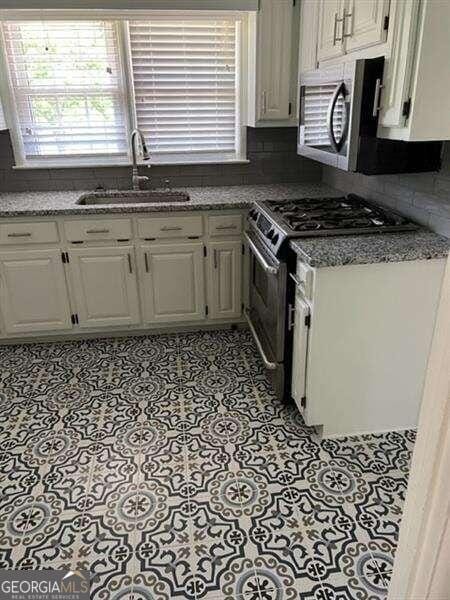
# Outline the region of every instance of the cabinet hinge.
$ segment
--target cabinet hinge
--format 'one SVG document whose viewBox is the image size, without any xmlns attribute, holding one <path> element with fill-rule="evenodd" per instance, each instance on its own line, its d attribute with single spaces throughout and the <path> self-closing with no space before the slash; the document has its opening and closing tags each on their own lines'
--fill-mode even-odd
<svg viewBox="0 0 450 600">
<path fill-rule="evenodd" d="M 288 114 L 291 115 L 292 113 L 292 102 L 289 102 L 288 105 Z"/>
<path fill-rule="evenodd" d="M 73 325 L 78 324 L 79 322 L 78 315 L 76 314 L 72 314 L 71 317 L 71 321 Z"/>
<path fill-rule="evenodd" d="M 306 408 L 306 396 L 303 396 L 300 401 L 302 408 Z"/>
<path fill-rule="evenodd" d="M 204 257 L 207 257 L 207 249 L 205 245 L 203 247 L 203 253 Z"/>
<path fill-rule="evenodd" d="M 386 32 L 388 30 L 389 26 L 389 15 L 386 15 L 384 18 L 384 23 L 383 28 Z"/>
<path fill-rule="evenodd" d="M 411 98 L 407 98 L 409 99 L 403 103 L 402 114 L 406 119 L 409 118 L 411 107 Z"/>
<path fill-rule="evenodd" d="M 305 325 L 306 327 L 310 327 L 311 323 L 311 317 L 312 316 L 309 315 L 305 316 Z"/>
<path fill-rule="evenodd" d="M 205 307 L 205 313 L 207 317 L 209 313 L 209 308 L 207 304 Z"/>
</svg>

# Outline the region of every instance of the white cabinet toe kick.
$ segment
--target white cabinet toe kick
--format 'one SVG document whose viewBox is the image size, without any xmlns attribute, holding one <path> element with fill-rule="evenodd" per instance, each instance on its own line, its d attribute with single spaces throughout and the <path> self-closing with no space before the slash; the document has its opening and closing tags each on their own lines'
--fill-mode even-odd
<svg viewBox="0 0 450 600">
<path fill-rule="evenodd" d="M 312 269 L 298 261 L 294 337 L 292 394 L 307 425 L 316 426 L 323 437 L 328 437 L 411 428 L 416 427 L 445 266 L 445 259 L 425 260 L 331 267 Z"/>
<path fill-rule="evenodd" d="M 17 217 L 0 221 L 0 344 L 17 341 L 71 337 L 92 337 L 94 333 L 108 334 L 195 327 L 205 327 L 244 323 L 243 309 L 246 298 L 247 264 L 242 236 L 245 210 L 222 210 L 205 212 L 103 215 L 43 218 L 39 217 Z"/>
</svg>

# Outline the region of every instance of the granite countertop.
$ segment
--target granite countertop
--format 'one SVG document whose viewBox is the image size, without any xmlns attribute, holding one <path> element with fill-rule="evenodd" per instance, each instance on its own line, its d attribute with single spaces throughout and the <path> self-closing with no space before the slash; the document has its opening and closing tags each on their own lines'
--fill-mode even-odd
<svg viewBox="0 0 450 600">
<path fill-rule="evenodd" d="M 354 264 L 367 264 L 443 258 L 448 256 L 450 248 L 450 239 L 422 229 L 414 232 L 386 233 L 304 238 L 291 241 L 290 245 L 300 258 L 313 267 L 330 267 Z"/>
<path fill-rule="evenodd" d="M 255 200 L 286 199 L 294 199 L 300 197 L 327 195 L 339 195 L 343 193 L 320 183 L 307 183 L 303 184 L 267 184 L 236 186 L 175 188 L 171 191 L 187 191 L 192 199 L 188 202 L 141 204 L 126 204 L 83 206 L 75 203 L 84 192 L 80 191 L 48 192 L 0 192 L 0 218 L 36 216 L 53 216 L 169 212 L 230 209 L 242 209 L 250 207 Z M 426 259 L 447 257 L 450 247 L 450 240 L 426 230 L 414 232 L 302 238 L 291 242 L 291 246 L 301 259 L 314 267 L 319 267 Z"/>
<path fill-rule="evenodd" d="M 75 204 L 79 197 L 86 192 L 78 191 L 52 192 L 6 192 L 0 193 L 0 217 L 31 216 L 111 214 L 122 213 L 138 213 L 205 210 L 214 209 L 230 209 L 249 208 L 254 200 L 284 199 L 331 194 L 335 195 L 339 192 L 322 184 L 308 183 L 304 184 L 274 184 L 209 187 L 174 188 L 170 191 L 185 191 L 189 193 L 190 202 L 139 204 L 123 203 L 125 204 L 85 206 Z"/>
</svg>

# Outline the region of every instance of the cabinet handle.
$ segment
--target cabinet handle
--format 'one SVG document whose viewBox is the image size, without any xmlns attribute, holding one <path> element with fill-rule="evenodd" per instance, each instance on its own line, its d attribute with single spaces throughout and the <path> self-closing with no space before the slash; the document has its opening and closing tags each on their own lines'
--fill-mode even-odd
<svg viewBox="0 0 450 600">
<path fill-rule="evenodd" d="M 213 254 L 214 263 L 214 267 L 216 270 L 218 266 L 217 255 L 217 251 L 218 250 L 214 249 Z"/>
<path fill-rule="evenodd" d="M 380 101 L 381 91 L 384 86 L 382 85 L 380 77 L 376 79 L 375 88 L 374 99 L 372 113 L 372 117 L 376 117 L 381 108 Z"/>
<path fill-rule="evenodd" d="M 266 96 L 266 91 L 264 91 L 262 92 L 261 105 L 261 110 L 263 115 L 265 114 L 267 109 L 266 100 L 267 94 Z"/>
<path fill-rule="evenodd" d="M 182 227 L 170 227 L 164 226 L 159 230 L 164 231 L 181 231 L 182 229 Z"/>
<path fill-rule="evenodd" d="M 343 18 L 338 18 L 338 14 L 337 12 L 335 13 L 334 24 L 333 41 L 333 45 L 336 45 L 336 42 L 340 42 L 342 41 L 342 37 L 338 38 L 337 35 L 337 26 L 338 22 L 343 22 Z"/>
<path fill-rule="evenodd" d="M 353 18 L 350 23 L 351 25 L 350 31 L 347 33 L 345 33 L 346 25 L 346 19 L 352 17 L 352 12 L 350 12 L 346 13 L 344 9 L 343 18 L 343 29 L 342 38 L 352 37 L 353 35 Z"/>
<path fill-rule="evenodd" d="M 24 232 L 22 233 L 18 232 L 14 232 L 7 235 L 9 236 L 6 236 L 12 238 L 27 237 L 31 237 L 33 233 L 29 232 Z"/>
<path fill-rule="evenodd" d="M 218 226 L 217 225 L 216 230 L 233 230 L 237 228 L 237 226 L 235 225 L 226 225 L 222 226 Z"/>
<path fill-rule="evenodd" d="M 295 324 L 295 307 L 294 305 L 289 303 L 288 306 L 288 331 L 291 331 Z"/>
<path fill-rule="evenodd" d="M 128 260 L 129 273 L 132 274 L 133 270 L 132 272 L 132 265 L 131 256 L 128 252 L 127 256 Z"/>
<path fill-rule="evenodd" d="M 89 229 L 91 230 L 86 230 L 86 233 L 89 234 L 104 234 L 109 233 L 110 230 L 108 229 Z"/>
<path fill-rule="evenodd" d="M 149 264 L 147 252 L 144 253 L 145 269 L 148 274 L 149 272 Z"/>
</svg>

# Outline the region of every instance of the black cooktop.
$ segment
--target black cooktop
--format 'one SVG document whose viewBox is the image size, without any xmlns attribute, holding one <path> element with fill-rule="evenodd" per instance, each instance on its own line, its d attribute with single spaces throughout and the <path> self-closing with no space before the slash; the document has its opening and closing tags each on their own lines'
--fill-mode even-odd
<svg viewBox="0 0 450 600">
<path fill-rule="evenodd" d="M 373 204 L 356 195 L 351 194 L 347 196 L 339 197 L 304 198 L 293 200 L 267 201 L 263 203 L 272 214 L 276 214 L 283 225 L 287 227 L 286 233 L 293 236 L 300 235 L 327 235 L 347 233 L 365 233 L 379 231 L 397 231 L 414 230 L 419 227 L 408 219 L 392 211 Z"/>
</svg>

